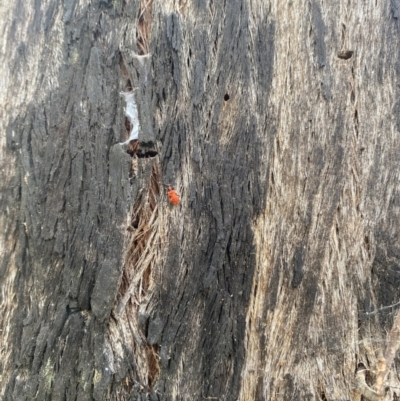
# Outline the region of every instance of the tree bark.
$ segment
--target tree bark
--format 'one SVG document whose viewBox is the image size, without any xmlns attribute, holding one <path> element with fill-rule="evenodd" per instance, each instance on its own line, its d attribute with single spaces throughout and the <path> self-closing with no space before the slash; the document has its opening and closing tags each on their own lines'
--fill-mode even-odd
<svg viewBox="0 0 400 401">
<path fill-rule="evenodd" d="M 244 0 L 231 1 L 185 0 L 20 1 L 0 5 L 1 42 L 1 153 L 0 320 L 0 395 L 5 400 L 99 401 L 104 400 L 356 400 L 367 396 L 398 400 L 397 324 L 389 335 L 400 294 L 399 120 L 399 1 L 379 2 Z M 139 139 L 127 143 L 132 127 L 121 92 L 132 92 L 139 121 Z M 182 200 L 175 206 L 168 201 L 165 184 L 173 186 Z M 356 374 L 358 364 L 366 368 Z"/>
</svg>

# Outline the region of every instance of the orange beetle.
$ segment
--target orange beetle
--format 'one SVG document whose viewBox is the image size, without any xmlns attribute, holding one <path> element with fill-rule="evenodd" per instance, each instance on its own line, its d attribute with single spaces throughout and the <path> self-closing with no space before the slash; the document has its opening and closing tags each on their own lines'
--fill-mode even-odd
<svg viewBox="0 0 400 401">
<path fill-rule="evenodd" d="M 178 205 L 180 202 L 180 198 L 178 194 L 173 188 L 171 185 L 168 185 L 167 188 L 167 192 L 170 202 L 174 205 Z"/>
</svg>

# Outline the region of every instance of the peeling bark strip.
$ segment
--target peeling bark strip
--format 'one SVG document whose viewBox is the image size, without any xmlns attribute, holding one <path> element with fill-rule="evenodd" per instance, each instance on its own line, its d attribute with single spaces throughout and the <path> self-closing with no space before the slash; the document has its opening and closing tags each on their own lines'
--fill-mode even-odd
<svg viewBox="0 0 400 401">
<path fill-rule="evenodd" d="M 245 0 L 231 1 L 65 0 L 61 2 L 29 0 L 0 4 L 1 57 L 0 126 L 0 254 L 0 398 L 5 400 L 98 401 L 162 400 L 341 400 L 365 398 L 372 399 L 398 399 L 398 317 L 394 320 L 400 298 L 399 197 L 400 146 L 398 1 L 376 2 Z M 138 140 L 126 142 L 133 124 L 125 115 L 125 103 L 119 93 L 133 90 L 137 106 Z M 170 184 L 180 196 L 180 205 L 170 205 L 164 185 Z M 359 362 L 365 365 L 365 374 L 353 374 Z"/>
<path fill-rule="evenodd" d="M 140 187 L 137 198 L 132 207 L 131 216 L 128 222 L 125 244 L 126 253 L 123 274 L 116 305 L 114 311 L 114 318 L 110 323 L 110 336 L 114 351 L 120 361 L 124 360 L 126 347 L 131 350 L 131 357 L 134 363 L 132 367 L 137 366 L 141 368 L 123 372 L 126 368 L 118 364 L 117 371 L 122 370 L 125 380 L 114 387 L 112 399 L 128 399 L 135 383 L 139 385 L 139 390 L 149 392 L 155 380 L 159 374 L 159 346 L 146 339 L 148 312 L 140 306 L 148 305 L 154 295 L 155 284 L 154 277 L 158 277 L 154 271 L 160 245 L 159 210 L 158 202 L 160 193 L 158 164 L 156 159 L 142 160 L 135 158 L 134 162 L 139 165 L 131 180 L 140 180 Z"/>
</svg>

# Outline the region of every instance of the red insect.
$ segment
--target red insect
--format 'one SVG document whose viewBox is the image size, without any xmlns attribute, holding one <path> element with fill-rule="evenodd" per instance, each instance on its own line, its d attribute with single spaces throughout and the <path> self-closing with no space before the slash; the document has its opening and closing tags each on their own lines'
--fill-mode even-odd
<svg viewBox="0 0 400 401">
<path fill-rule="evenodd" d="M 167 189 L 167 193 L 170 201 L 173 205 L 178 205 L 180 202 L 180 198 L 177 192 L 173 188 L 171 185 L 168 185 Z"/>
</svg>

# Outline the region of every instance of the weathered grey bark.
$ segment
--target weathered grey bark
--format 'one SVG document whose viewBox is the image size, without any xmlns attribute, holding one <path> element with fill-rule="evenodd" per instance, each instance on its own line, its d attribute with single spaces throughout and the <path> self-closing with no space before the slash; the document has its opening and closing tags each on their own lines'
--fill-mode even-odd
<svg viewBox="0 0 400 401">
<path fill-rule="evenodd" d="M 376 310 L 399 302 L 400 267 L 399 220 L 400 117 L 399 2 L 238 0 L 92 1 L 19 1 L 0 4 L 2 41 L 0 70 L 1 82 L 1 240 L 0 395 L 4 400 L 242 400 L 359 400 L 362 386 L 372 386 L 378 358 L 383 355 L 396 308 Z M 134 89 L 140 121 L 139 143 L 124 145 L 129 129 L 120 92 Z M 394 400 L 398 391 L 397 358 L 383 386 L 391 386 L 386 397 Z M 181 196 L 181 205 L 172 208 L 168 201 L 163 184 L 173 184 Z M 366 380 L 355 370 L 360 362 L 369 370 Z"/>
</svg>

